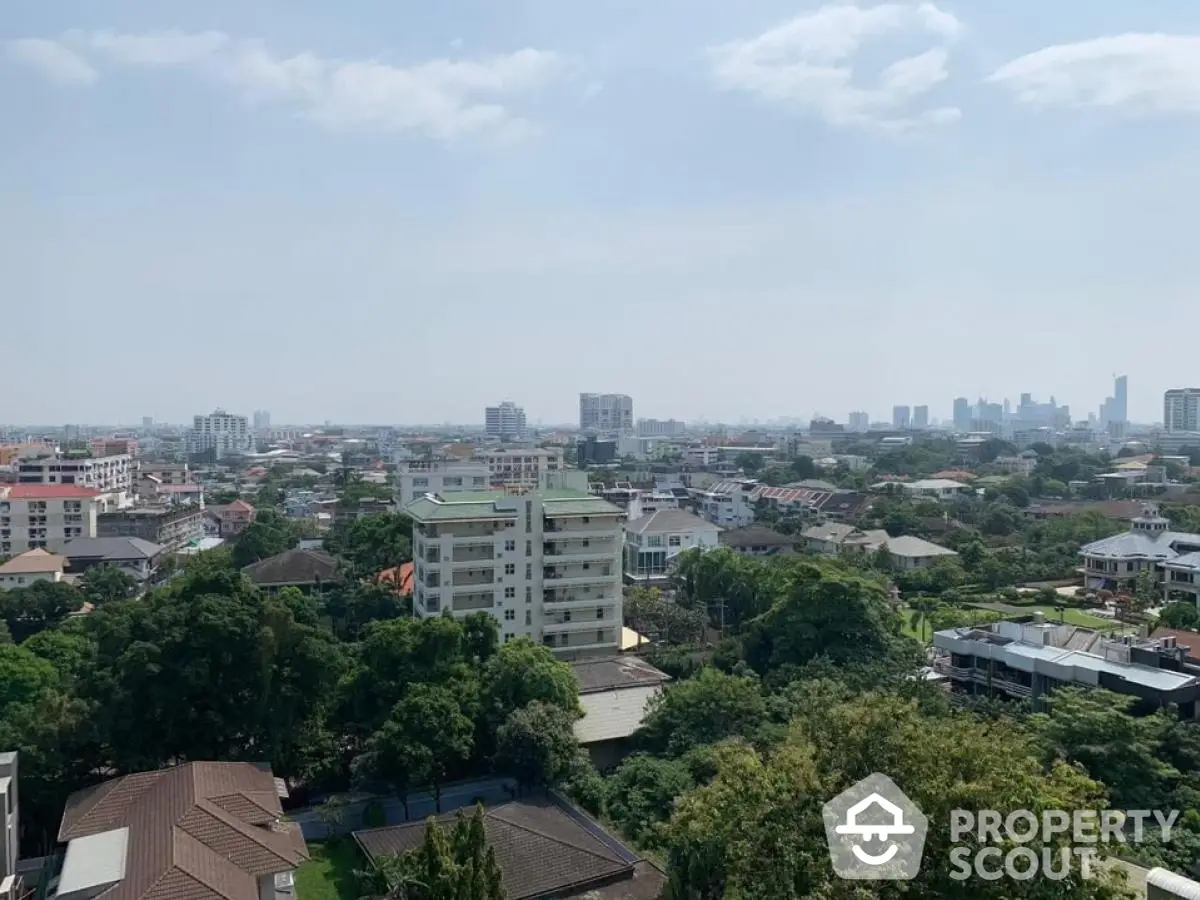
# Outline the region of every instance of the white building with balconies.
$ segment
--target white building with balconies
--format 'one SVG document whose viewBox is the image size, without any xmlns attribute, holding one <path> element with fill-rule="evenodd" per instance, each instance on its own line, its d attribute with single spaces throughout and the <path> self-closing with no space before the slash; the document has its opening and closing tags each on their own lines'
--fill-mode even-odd
<svg viewBox="0 0 1200 900">
<path fill-rule="evenodd" d="M 1163 587 L 1164 599 L 1171 599 L 1172 592 L 1179 592 L 1194 600 L 1200 591 L 1200 534 L 1171 531 L 1169 520 L 1160 515 L 1155 507 L 1147 507 L 1142 515 L 1132 520 L 1130 530 L 1085 545 L 1079 552 L 1084 561 L 1085 586 L 1094 589 L 1122 590 L 1130 588 L 1143 571 L 1151 572 L 1156 583 Z"/>
<path fill-rule="evenodd" d="M 497 619 L 503 641 L 526 636 L 548 647 L 565 659 L 619 651 L 623 623 L 621 558 L 624 512 L 601 498 L 573 490 L 542 490 L 521 495 L 500 492 L 429 494 L 408 503 L 404 511 L 414 519 L 414 572 L 413 605 L 418 616 L 434 616 L 448 609 L 457 617 L 484 610 Z"/>
</svg>

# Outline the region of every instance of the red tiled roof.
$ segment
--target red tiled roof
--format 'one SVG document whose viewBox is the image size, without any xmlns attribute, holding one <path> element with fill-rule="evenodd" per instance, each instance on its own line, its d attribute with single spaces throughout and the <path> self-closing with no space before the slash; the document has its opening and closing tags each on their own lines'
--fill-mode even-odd
<svg viewBox="0 0 1200 900">
<path fill-rule="evenodd" d="M 78 499 L 93 498 L 99 496 L 101 492 L 96 490 L 76 485 L 48 484 L 13 484 L 8 487 L 8 498 L 13 499 Z"/>
<path fill-rule="evenodd" d="M 378 573 L 375 578 L 377 584 L 391 583 L 395 585 L 398 593 L 402 595 L 408 595 L 412 593 L 414 576 L 414 566 L 413 562 L 407 562 L 398 567 L 389 568 Z"/>
<path fill-rule="evenodd" d="M 236 499 L 225 507 L 225 511 L 254 512 L 255 508 L 248 503 L 240 499 Z"/>
<path fill-rule="evenodd" d="M 1175 637 L 1178 645 L 1186 650 L 1188 656 L 1195 659 L 1200 657 L 1200 633 L 1164 627 L 1159 627 L 1150 635 L 1150 639 L 1160 639 L 1164 637 Z"/>
</svg>

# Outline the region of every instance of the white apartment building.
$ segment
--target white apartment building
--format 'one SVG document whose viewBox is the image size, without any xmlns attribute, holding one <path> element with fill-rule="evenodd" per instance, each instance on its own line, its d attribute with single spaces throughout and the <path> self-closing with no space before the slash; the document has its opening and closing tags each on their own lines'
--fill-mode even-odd
<svg viewBox="0 0 1200 900">
<path fill-rule="evenodd" d="M 218 459 L 228 455 L 253 452 L 254 441 L 247 417 L 228 413 L 218 408 L 211 414 L 194 416 L 192 430 L 187 434 L 187 453 L 200 453 L 213 450 Z"/>
<path fill-rule="evenodd" d="M 1171 389 L 1164 393 L 1164 427 L 1167 432 L 1200 432 L 1200 387 L 1190 389 Z"/>
<path fill-rule="evenodd" d="M 589 431 L 605 433 L 614 433 L 632 431 L 634 426 L 632 397 L 622 394 L 579 393 L 579 426 L 581 431 Z"/>
<path fill-rule="evenodd" d="M 674 419 L 664 420 L 642 418 L 637 420 L 637 436 L 642 437 L 677 437 L 686 433 L 686 423 Z"/>
<path fill-rule="evenodd" d="M 399 463 L 396 470 L 397 484 L 395 495 L 397 505 L 402 506 L 429 493 L 441 495 L 463 491 L 520 490 L 566 488 L 587 490 L 586 473 L 566 467 L 562 450 L 538 448 L 502 448 L 480 451 L 475 458 L 467 460 L 442 459 L 426 460 L 411 460 Z"/>
<path fill-rule="evenodd" d="M 68 542 L 79 537 L 95 538 L 97 534 L 97 515 L 103 509 L 108 509 L 112 495 L 102 495 L 96 490 L 76 485 L 47 485 L 17 484 L 0 487 L 0 556 L 13 556 L 38 548 L 61 554 Z"/>
<path fill-rule="evenodd" d="M 551 490 L 517 496 L 498 492 L 444 497 L 427 496 L 411 502 L 404 509 L 415 521 L 413 542 L 415 567 L 413 606 L 419 616 L 436 616 L 449 609 L 457 617 L 484 610 L 497 619 L 504 642 L 524 635 L 548 647 L 565 659 L 618 652 L 623 624 L 622 595 L 622 511 L 603 499 L 574 490 Z"/>
<path fill-rule="evenodd" d="M 504 401 L 497 406 L 485 408 L 485 431 L 487 435 L 505 440 L 520 440 L 526 432 L 527 426 L 526 414 L 523 408 L 510 401 Z"/>
<path fill-rule="evenodd" d="M 17 463 L 17 483 L 24 485 L 75 485 L 108 494 L 118 495 L 120 503 L 125 503 L 132 491 L 135 468 L 131 455 L 124 454 L 87 458 L 70 458 L 60 453 L 44 453 L 39 455 L 22 458 Z"/>
</svg>

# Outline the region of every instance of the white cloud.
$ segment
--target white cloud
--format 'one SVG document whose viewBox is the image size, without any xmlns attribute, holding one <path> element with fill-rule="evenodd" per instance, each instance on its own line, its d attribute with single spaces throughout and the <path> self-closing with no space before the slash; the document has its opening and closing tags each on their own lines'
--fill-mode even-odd
<svg viewBox="0 0 1200 900">
<path fill-rule="evenodd" d="M 1015 59 L 995 71 L 988 79 L 1014 91 L 1021 101 L 1031 105 L 1058 106 L 1130 107 L 1142 110 L 1164 112 L 1200 112 L 1200 36 L 1132 33 L 1074 43 L 1051 46 Z"/>
<path fill-rule="evenodd" d="M 534 129 L 506 106 L 510 98 L 542 88 L 566 72 L 564 61 L 554 53 L 532 49 L 477 60 L 434 60 L 403 68 L 373 59 L 345 60 L 321 57 L 308 52 L 285 56 L 274 53 L 261 41 L 235 38 L 220 32 L 185 33 L 178 30 L 129 35 L 107 30 L 92 32 L 70 31 L 58 41 L 35 40 L 16 43 L 35 45 L 40 56 L 36 66 L 50 75 L 50 59 L 57 59 L 59 73 L 69 70 L 64 60 L 74 59 L 96 78 L 93 65 L 186 70 L 232 88 L 248 102 L 286 105 L 302 117 L 332 129 L 367 128 L 386 131 L 417 131 L 445 141 L 480 132 L 503 139 L 524 136 Z"/>
<path fill-rule="evenodd" d="M 920 123 L 940 123 L 955 120 L 960 112 L 954 108 L 914 109 L 914 102 L 947 78 L 947 45 L 961 34 L 963 27 L 956 17 L 930 3 L 914 4 L 890 3 L 868 8 L 837 2 L 792 19 L 753 38 L 735 41 L 712 49 L 715 82 L 724 89 L 744 91 L 776 103 L 815 113 L 834 126 L 876 127 L 899 132 Z M 857 84 L 853 59 L 866 41 L 887 36 L 924 36 L 935 44 L 929 50 L 887 65 L 873 87 Z"/>
<path fill-rule="evenodd" d="M 23 39 L 10 42 L 7 46 L 7 56 L 13 61 L 32 68 L 47 78 L 62 84 L 85 85 L 93 83 L 98 77 L 96 70 L 84 59 L 69 49 L 54 41 L 39 39 Z"/>
</svg>

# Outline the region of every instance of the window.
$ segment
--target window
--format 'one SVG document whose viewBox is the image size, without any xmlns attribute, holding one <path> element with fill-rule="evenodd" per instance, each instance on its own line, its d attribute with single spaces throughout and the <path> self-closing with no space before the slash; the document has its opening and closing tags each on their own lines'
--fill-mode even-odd
<svg viewBox="0 0 1200 900">
<path fill-rule="evenodd" d="M 516 547 L 516 540 L 506 540 L 504 548 L 506 552 L 511 552 L 515 551 Z"/>
<path fill-rule="evenodd" d="M 506 599 L 515 599 L 515 587 L 511 586 L 505 588 L 505 593 L 504 595 Z"/>
<path fill-rule="evenodd" d="M 532 541 L 528 540 L 526 542 L 525 553 L 526 557 L 530 557 L 532 554 Z"/>
<path fill-rule="evenodd" d="M 504 617 L 506 621 L 511 621 L 515 620 L 516 615 L 515 610 L 509 609 L 505 610 Z"/>
<path fill-rule="evenodd" d="M 602 608 L 597 608 L 596 613 L 596 619 L 601 620 L 605 618 L 605 610 Z"/>
<path fill-rule="evenodd" d="M 525 577 L 527 580 L 532 579 L 532 563 L 526 563 L 525 572 Z"/>
<path fill-rule="evenodd" d="M 525 615 L 525 627 L 531 627 L 532 623 L 532 615 L 531 610 L 526 610 Z"/>
<path fill-rule="evenodd" d="M 590 542 L 588 539 L 584 539 L 581 543 L 582 547 L 586 548 L 590 546 Z"/>
<path fill-rule="evenodd" d="M 414 477 L 412 482 L 414 487 L 427 487 L 429 482 L 427 477 Z"/>
<path fill-rule="evenodd" d="M 596 643 L 603 643 L 605 640 L 605 632 L 602 630 L 597 630 L 596 635 Z"/>
<path fill-rule="evenodd" d="M 652 535 L 646 537 L 646 546 L 653 547 L 662 547 L 662 535 Z"/>
<path fill-rule="evenodd" d="M 525 589 L 525 602 L 529 605 L 532 601 L 532 586 L 527 585 Z"/>
<path fill-rule="evenodd" d="M 510 633 L 505 633 L 503 637 L 504 643 L 507 643 L 513 639 L 514 635 Z"/>
<path fill-rule="evenodd" d="M 585 524 L 589 524 L 590 522 L 590 517 L 586 516 L 585 515 L 582 519 L 582 523 Z"/>
<path fill-rule="evenodd" d="M 514 575 L 516 570 L 515 567 L 515 563 L 507 563 L 504 570 L 506 575 Z"/>
<path fill-rule="evenodd" d="M 681 546 L 681 536 L 677 535 L 670 535 L 668 538 L 668 547 L 677 547 Z"/>
<path fill-rule="evenodd" d="M 581 567 L 585 570 L 589 570 L 590 568 L 590 562 L 584 562 Z"/>
</svg>

